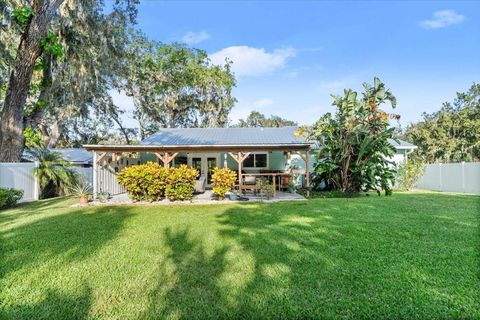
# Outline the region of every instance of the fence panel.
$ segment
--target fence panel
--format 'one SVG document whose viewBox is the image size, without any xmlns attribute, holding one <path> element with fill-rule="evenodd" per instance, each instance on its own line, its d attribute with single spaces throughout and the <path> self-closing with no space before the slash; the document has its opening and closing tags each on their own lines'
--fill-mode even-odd
<svg viewBox="0 0 480 320">
<path fill-rule="evenodd" d="M 105 167 L 99 165 L 95 167 L 97 171 L 96 173 L 97 177 L 96 181 L 97 185 L 94 192 L 106 192 L 112 195 L 122 194 L 126 192 L 123 186 L 120 185 L 117 181 L 115 170 L 109 166 Z"/>
<path fill-rule="evenodd" d="M 478 194 L 480 194 L 480 163 L 476 162 L 474 163 L 462 163 L 432 164 L 426 165 L 424 174 L 416 186 L 419 188 L 437 191 L 456 192 Z"/>
<path fill-rule="evenodd" d="M 20 202 L 38 200 L 39 196 L 39 188 L 37 180 L 34 174 L 34 169 L 37 165 L 37 163 L 0 163 L 0 187 L 5 188 L 13 188 L 23 190 L 24 192 L 23 196 Z"/>
</svg>

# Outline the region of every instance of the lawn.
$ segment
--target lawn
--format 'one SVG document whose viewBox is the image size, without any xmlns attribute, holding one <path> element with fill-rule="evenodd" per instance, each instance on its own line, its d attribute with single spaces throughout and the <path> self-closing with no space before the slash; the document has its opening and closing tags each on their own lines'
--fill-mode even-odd
<svg viewBox="0 0 480 320">
<path fill-rule="evenodd" d="M 367 197 L 344 199 L 319 199 L 302 202 L 263 204 L 193 206 L 114 206 L 71 208 L 72 199 L 41 201 L 0 212 L 0 319 L 75 319 L 92 318 L 141 319 L 160 318 L 338 318 L 351 319 L 374 318 L 479 318 L 480 284 L 480 235 L 479 231 L 480 197 L 437 193 L 397 193 L 390 197 Z"/>
</svg>

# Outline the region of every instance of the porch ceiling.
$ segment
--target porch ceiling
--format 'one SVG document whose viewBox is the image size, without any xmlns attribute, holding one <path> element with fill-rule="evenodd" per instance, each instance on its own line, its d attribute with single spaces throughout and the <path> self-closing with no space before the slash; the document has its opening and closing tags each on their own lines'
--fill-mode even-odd
<svg viewBox="0 0 480 320">
<path fill-rule="evenodd" d="M 84 148 L 89 151 L 110 152 L 190 152 L 237 152 L 274 151 L 309 150 L 312 144 L 306 143 L 296 144 L 272 144 L 250 145 L 83 145 Z"/>
</svg>

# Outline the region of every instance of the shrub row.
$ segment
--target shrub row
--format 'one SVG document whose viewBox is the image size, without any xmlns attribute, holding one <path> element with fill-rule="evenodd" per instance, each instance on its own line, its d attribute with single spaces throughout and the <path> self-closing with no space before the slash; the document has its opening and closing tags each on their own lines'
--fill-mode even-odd
<svg viewBox="0 0 480 320">
<path fill-rule="evenodd" d="M 153 162 L 148 162 L 145 164 L 127 167 L 119 173 L 117 175 L 118 182 L 125 187 L 133 200 L 140 201 L 158 201 L 165 197 L 172 201 L 179 200 L 188 200 L 192 198 L 195 184 L 195 179 L 198 174 L 197 170 L 183 165 L 177 168 L 165 168 L 158 164 Z"/>
<path fill-rule="evenodd" d="M 21 190 L 10 188 L 11 189 L 4 188 L 0 188 L 0 209 L 6 208 L 14 205 L 22 198 L 23 194 L 23 190 Z"/>
</svg>

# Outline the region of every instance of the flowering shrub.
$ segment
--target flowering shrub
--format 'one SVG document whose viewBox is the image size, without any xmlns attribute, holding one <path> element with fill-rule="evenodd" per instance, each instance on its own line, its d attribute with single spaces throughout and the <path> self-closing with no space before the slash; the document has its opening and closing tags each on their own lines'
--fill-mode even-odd
<svg viewBox="0 0 480 320">
<path fill-rule="evenodd" d="M 167 173 L 166 180 L 167 185 L 165 190 L 165 194 L 168 199 L 172 201 L 179 200 L 188 200 L 192 199 L 193 195 L 196 178 L 198 175 L 198 171 L 194 168 L 187 167 L 186 165 L 182 165 L 177 168 L 171 168 L 167 169 Z"/>
<path fill-rule="evenodd" d="M 234 188 L 236 179 L 236 173 L 232 170 L 228 168 L 214 168 L 212 177 L 213 191 L 216 196 L 220 199 L 224 198 L 226 193 L 230 191 Z"/>
<path fill-rule="evenodd" d="M 165 195 L 167 171 L 169 171 L 162 166 L 153 162 L 148 162 L 145 164 L 127 167 L 117 174 L 117 179 L 119 183 L 123 185 L 134 201 L 137 200 L 157 201 L 162 199 Z"/>
</svg>

